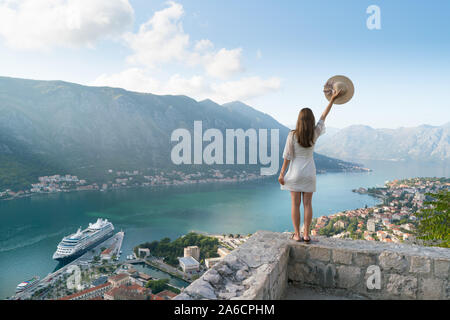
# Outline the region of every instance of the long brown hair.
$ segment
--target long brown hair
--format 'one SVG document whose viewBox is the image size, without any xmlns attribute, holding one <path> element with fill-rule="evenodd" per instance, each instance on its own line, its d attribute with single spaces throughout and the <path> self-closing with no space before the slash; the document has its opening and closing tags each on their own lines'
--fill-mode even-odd
<svg viewBox="0 0 450 320">
<path fill-rule="evenodd" d="M 302 146 L 306 148 L 312 147 L 314 143 L 314 139 L 315 119 L 314 115 L 311 109 L 307 108 L 303 108 L 300 112 L 298 118 L 295 130 L 293 130 L 297 138 L 298 143 Z"/>
</svg>

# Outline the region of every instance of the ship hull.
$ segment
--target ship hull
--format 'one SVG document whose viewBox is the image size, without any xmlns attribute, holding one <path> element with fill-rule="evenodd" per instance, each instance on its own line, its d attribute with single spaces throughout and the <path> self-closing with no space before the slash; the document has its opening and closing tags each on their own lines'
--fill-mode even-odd
<svg viewBox="0 0 450 320">
<path fill-rule="evenodd" d="M 70 255 L 62 256 L 53 256 L 53 259 L 57 261 L 65 263 L 70 262 L 81 256 L 104 241 L 108 239 L 113 236 L 114 232 L 114 229 L 108 233 L 94 242 L 84 249 L 78 251 Z"/>
</svg>

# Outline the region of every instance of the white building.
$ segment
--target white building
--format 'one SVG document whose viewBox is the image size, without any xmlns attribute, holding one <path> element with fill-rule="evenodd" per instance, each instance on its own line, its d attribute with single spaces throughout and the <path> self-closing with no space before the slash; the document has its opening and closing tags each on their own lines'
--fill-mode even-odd
<svg viewBox="0 0 450 320">
<path fill-rule="evenodd" d="M 200 266 L 199 262 L 192 257 L 190 256 L 186 257 L 177 258 L 179 259 L 179 263 L 183 271 L 183 272 L 187 273 L 188 272 L 198 271 Z"/>
<path fill-rule="evenodd" d="M 375 232 L 376 230 L 376 225 L 375 220 L 371 219 L 370 218 L 367 222 L 367 230 L 371 232 Z"/>
</svg>

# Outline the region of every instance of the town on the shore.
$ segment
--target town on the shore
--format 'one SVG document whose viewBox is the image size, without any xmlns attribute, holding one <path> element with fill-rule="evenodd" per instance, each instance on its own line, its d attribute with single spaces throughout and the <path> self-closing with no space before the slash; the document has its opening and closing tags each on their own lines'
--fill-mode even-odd
<svg viewBox="0 0 450 320">
<path fill-rule="evenodd" d="M 84 191 L 91 190 L 104 191 L 123 188 L 138 187 L 166 186 L 199 184 L 210 183 L 234 183 L 267 178 L 256 173 L 245 171 L 247 170 L 237 171 L 228 169 L 222 170 L 210 168 L 204 171 L 199 171 L 188 173 L 176 170 L 164 171 L 150 170 L 150 173 L 140 170 L 122 171 L 116 171 L 109 169 L 106 173 L 107 181 L 103 183 L 90 182 L 86 179 L 82 179 L 77 176 L 68 174 L 64 175 L 57 174 L 50 176 L 43 176 L 38 178 L 38 182 L 31 184 L 29 189 L 15 191 L 8 189 L 0 191 L 0 200 L 9 200 L 35 194 L 57 193 L 61 192 Z"/>
<path fill-rule="evenodd" d="M 101 182 L 95 182 L 94 179 L 80 178 L 78 176 L 69 174 L 59 174 L 38 177 L 38 181 L 21 190 L 2 189 L 0 184 L 0 200 L 11 200 L 17 198 L 25 197 L 37 194 L 95 190 L 100 191 L 137 187 L 173 186 L 212 183 L 236 183 L 255 180 L 270 179 L 270 176 L 266 176 L 260 175 L 259 171 L 254 168 L 249 168 L 240 170 L 209 168 L 202 170 L 193 170 L 190 172 L 185 172 L 178 170 L 161 170 L 149 168 L 145 170 L 118 170 L 108 169 L 102 175 Z M 342 169 L 342 171 L 351 172 L 372 171 L 369 169 L 355 164 Z M 318 169 L 317 173 L 326 173 L 327 171 Z"/>
<path fill-rule="evenodd" d="M 436 193 L 442 190 L 450 188 L 450 178 L 412 178 L 410 179 L 387 181 L 384 187 L 376 188 L 360 188 L 352 191 L 362 194 L 366 194 L 380 198 L 381 203 L 373 207 L 368 207 L 340 212 L 327 216 L 322 216 L 313 220 L 311 227 L 311 235 L 321 235 L 330 237 L 341 238 L 363 239 L 367 240 L 398 243 L 403 242 L 415 242 L 414 232 L 417 225 L 417 219 L 415 213 L 427 206 L 423 202 L 433 200 L 428 194 Z"/>
</svg>

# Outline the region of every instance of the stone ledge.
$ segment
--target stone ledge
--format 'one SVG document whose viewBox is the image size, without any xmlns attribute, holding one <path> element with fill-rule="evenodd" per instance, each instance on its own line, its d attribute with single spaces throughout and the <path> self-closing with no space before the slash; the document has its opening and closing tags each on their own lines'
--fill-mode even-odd
<svg viewBox="0 0 450 320">
<path fill-rule="evenodd" d="M 372 299 L 448 299 L 449 283 L 450 249 L 412 245 L 396 244 L 359 240 L 354 240 L 317 237 L 318 242 L 307 244 L 290 240 L 290 233 L 279 233 L 267 231 L 257 231 L 254 235 L 189 286 L 174 299 L 180 300 L 211 299 L 236 299 L 245 300 L 266 299 L 279 300 L 285 295 L 288 279 L 298 286 L 312 286 L 340 291 L 344 290 L 350 294 Z M 369 289 L 366 284 L 371 274 L 369 268 L 379 268 L 381 285 L 380 289 Z"/>
<path fill-rule="evenodd" d="M 189 286 L 179 295 L 174 299 L 181 300 L 204 299 L 240 299 L 244 300 L 265 299 L 280 299 L 284 293 L 287 283 L 287 262 L 289 257 L 288 234 L 282 234 L 264 231 L 258 231 L 237 249 L 233 251 L 204 274 L 202 277 L 195 281 Z"/>
</svg>

